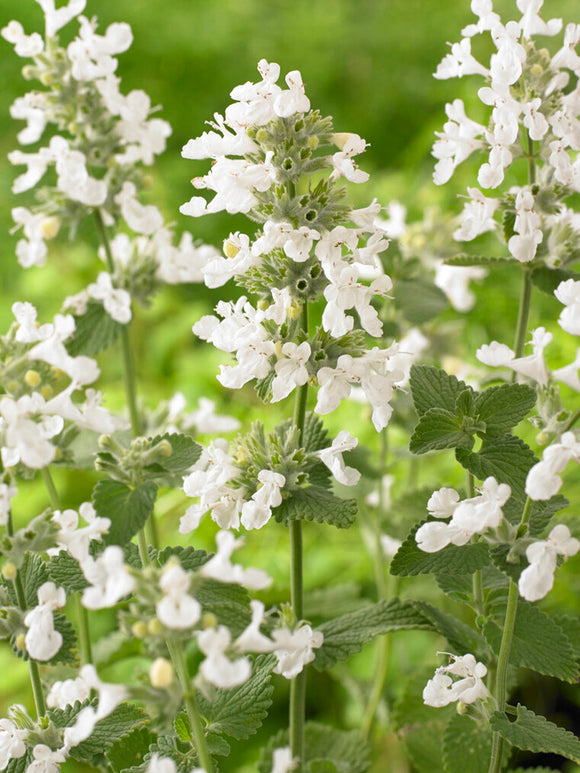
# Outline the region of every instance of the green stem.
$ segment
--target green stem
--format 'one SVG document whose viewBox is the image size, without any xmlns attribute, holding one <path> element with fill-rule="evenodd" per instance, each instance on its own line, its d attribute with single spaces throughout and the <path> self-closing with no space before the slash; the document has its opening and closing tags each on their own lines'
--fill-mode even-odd
<svg viewBox="0 0 580 773">
<path fill-rule="evenodd" d="M 476 570 L 473 575 L 472 587 L 475 609 L 478 615 L 483 615 L 485 612 L 485 607 L 483 593 L 483 587 L 482 574 L 481 570 Z M 467 498 L 473 498 L 475 493 L 475 484 L 474 475 L 467 470 L 466 477 Z"/>
<path fill-rule="evenodd" d="M 289 723 L 289 732 L 292 757 L 298 759 L 296 773 L 302 773 L 304 761 L 305 741 L 305 729 L 306 667 L 291 681 L 290 690 Z M 304 613 L 303 574 L 303 536 L 301 520 L 294 520 L 290 524 L 291 578 L 291 603 L 296 623 L 303 619 Z M 308 381 L 296 393 L 293 422 L 298 431 L 298 444 L 301 446 L 305 423 L 308 389 Z M 308 333 L 308 307 L 305 299 L 302 309 L 301 322 L 301 328 L 304 332 Z"/>
<path fill-rule="evenodd" d="M 520 299 L 517 324 L 514 345 L 516 359 L 523 355 L 529 317 L 532 287 L 531 272 L 528 267 L 523 267 L 523 281 Z M 514 378 L 518 375 L 514 371 Z"/>
<path fill-rule="evenodd" d="M 574 412 L 566 424 L 565 429 L 564 427 L 563 431 L 567 431 L 571 429 L 576 422 L 580 419 L 580 409 L 578 409 L 578 410 Z"/>
<path fill-rule="evenodd" d="M 84 665 L 93 662 L 92 653 L 89 621 L 88 612 L 82 605 L 80 595 L 76 593 L 74 594 L 76 611 L 77 615 L 81 662 Z M 61 505 L 60 498 L 49 468 L 42 468 L 42 475 L 51 503 L 53 510 L 61 510 Z"/>
<path fill-rule="evenodd" d="M 199 763 L 206 773 L 213 773 L 214 768 L 207 744 L 202 723 L 197 706 L 195 692 L 192 681 L 189 675 L 183 647 L 180 641 L 168 639 L 166 643 L 171 657 L 182 689 L 184 701 L 191 728 Z"/>
<path fill-rule="evenodd" d="M 518 586 L 514 581 L 510 580 L 506 612 L 498 660 L 495 684 L 495 696 L 497 704 L 497 710 L 501 712 L 505 710 L 507 694 L 507 679 L 511 647 L 517 612 L 518 592 Z M 499 773 L 501 768 L 503 748 L 503 740 L 499 733 L 493 733 L 492 750 L 488 773 Z M 520 526 L 524 525 L 528 522 L 532 507 L 532 500 L 528 497 L 521 517 Z"/>
<path fill-rule="evenodd" d="M 141 561 L 143 569 L 150 564 L 148 548 L 147 540 L 144 529 L 140 529 L 137 535 L 137 538 L 139 554 Z"/>
<path fill-rule="evenodd" d="M 40 675 L 38 663 L 29 657 L 28 662 L 29 675 L 38 719 L 39 720 L 46 715 L 46 707 Z M 27 605 L 25 592 L 20 573 L 21 572 L 17 571 L 13 582 L 13 586 L 19 608 L 23 613 L 27 611 Z M 7 514 L 6 528 L 8 536 L 13 536 L 14 532 L 11 510 Z"/>
</svg>

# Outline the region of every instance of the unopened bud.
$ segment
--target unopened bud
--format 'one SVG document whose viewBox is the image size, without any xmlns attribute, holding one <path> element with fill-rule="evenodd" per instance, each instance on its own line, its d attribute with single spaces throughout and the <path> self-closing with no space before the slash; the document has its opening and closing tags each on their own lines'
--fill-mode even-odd
<svg viewBox="0 0 580 773">
<path fill-rule="evenodd" d="M 539 49 L 538 53 L 543 57 L 546 58 L 550 58 L 550 53 L 548 49 L 544 47 L 544 48 Z"/>
<path fill-rule="evenodd" d="M 10 581 L 15 580 L 17 573 L 17 569 L 14 563 L 8 561 L 2 568 L 2 576 L 5 580 Z"/>
<path fill-rule="evenodd" d="M 223 248 L 224 255 L 228 258 L 233 258 L 240 252 L 240 248 L 236 245 L 229 239 L 224 241 Z"/>
<path fill-rule="evenodd" d="M 148 629 L 147 625 L 142 621 L 138 621 L 133 624 L 131 628 L 131 632 L 133 636 L 139 639 L 143 639 L 147 635 Z"/>
<path fill-rule="evenodd" d="M 215 628 L 218 623 L 216 616 L 212 613 L 207 612 L 202 615 L 201 623 L 204 629 Z"/>
<path fill-rule="evenodd" d="M 39 80 L 45 86 L 50 86 L 53 80 L 52 74 L 50 72 L 44 71 L 46 72 L 41 73 Z"/>
<path fill-rule="evenodd" d="M 147 632 L 151 635 L 160 635 L 163 631 L 163 627 L 160 621 L 156 617 L 149 620 L 147 624 Z"/>
<path fill-rule="evenodd" d="M 468 713 L 469 709 L 469 704 L 465 703 L 466 702 L 459 701 L 457 704 L 456 708 L 457 714 L 461 715 L 465 715 Z"/>
<path fill-rule="evenodd" d="M 150 174 L 145 174 L 143 178 L 143 187 L 147 189 L 148 189 L 152 188 L 154 183 L 154 179 L 152 175 Z"/>
<path fill-rule="evenodd" d="M 172 684 L 174 676 L 174 672 L 172 664 L 164 658 L 157 658 L 152 664 L 149 673 L 150 682 L 154 688 L 164 688 L 169 686 Z"/>
<path fill-rule="evenodd" d="M 292 303 L 287 310 L 287 315 L 290 319 L 294 320 L 298 319 L 300 315 L 302 310 L 300 306 L 296 303 Z"/>
<path fill-rule="evenodd" d="M 308 138 L 306 144 L 311 149 L 315 149 L 318 147 L 319 143 L 319 139 L 317 136 L 313 135 L 309 137 Z"/>
<path fill-rule="evenodd" d="M 42 235 L 45 240 L 49 240 L 55 238 L 60 228 L 60 220 L 55 217 L 48 217 L 43 220 L 41 224 L 41 231 Z"/>
<path fill-rule="evenodd" d="M 543 69 L 541 65 L 537 63 L 535 63 L 531 68 L 531 74 L 536 77 L 541 75 L 543 71 Z"/>
<path fill-rule="evenodd" d="M 67 128 L 69 133 L 75 135 L 78 131 L 78 125 L 77 123 L 73 121 L 68 124 Z"/>
<path fill-rule="evenodd" d="M 36 77 L 37 69 L 32 65 L 27 65 L 22 68 L 22 75 L 25 80 L 31 80 Z"/>
<path fill-rule="evenodd" d="M 342 132 L 340 133 L 335 133 L 331 135 L 331 140 L 341 151 L 349 139 L 353 134 L 349 132 Z"/>
<path fill-rule="evenodd" d="M 65 376 L 65 372 L 61 369 L 57 367 L 53 367 L 51 372 L 55 379 L 59 379 Z"/>
<path fill-rule="evenodd" d="M 158 443 L 157 448 L 162 457 L 167 457 L 171 455 L 173 451 L 171 444 L 166 438 Z"/>
<path fill-rule="evenodd" d="M 277 341 L 275 344 L 275 353 L 278 359 L 282 358 L 282 348 L 283 344 L 282 341 Z"/>
<path fill-rule="evenodd" d="M 260 128 L 256 133 L 256 140 L 261 143 L 266 141 L 268 137 L 268 131 L 264 128 Z"/>
<path fill-rule="evenodd" d="M 40 374 L 35 370 L 31 369 L 26 372 L 24 378 L 25 384 L 32 388 L 36 388 L 41 383 L 41 379 Z"/>
<path fill-rule="evenodd" d="M 47 400 L 51 398 L 53 394 L 53 390 L 51 386 L 47 384 L 48 385 L 44 385 L 40 390 L 40 393 L 45 400 Z"/>
<path fill-rule="evenodd" d="M 22 650 L 26 649 L 26 635 L 23 633 L 21 633 L 16 636 L 15 641 L 15 647 L 20 650 Z"/>
<path fill-rule="evenodd" d="M 7 391 L 10 393 L 14 393 L 19 389 L 19 385 L 17 381 L 13 380 L 10 380 L 6 385 Z"/>
</svg>

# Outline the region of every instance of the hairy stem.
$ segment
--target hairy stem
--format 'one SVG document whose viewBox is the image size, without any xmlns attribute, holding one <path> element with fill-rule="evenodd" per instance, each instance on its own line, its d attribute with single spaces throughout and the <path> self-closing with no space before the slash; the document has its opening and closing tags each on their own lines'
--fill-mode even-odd
<svg viewBox="0 0 580 773">
<path fill-rule="evenodd" d="M 30 657 L 28 663 L 29 676 L 38 720 L 46 715 L 46 707 L 38 663 Z M 19 571 L 16 571 L 15 577 L 12 581 L 14 590 L 16 597 L 18 606 L 22 612 L 26 612 L 28 607 L 22 578 Z M 7 512 L 6 528 L 8 536 L 13 536 L 14 532 L 11 510 Z"/>
<path fill-rule="evenodd" d="M 290 689 L 289 724 L 290 745 L 293 758 L 298 758 L 298 764 L 295 769 L 297 773 L 302 773 L 304 768 L 305 730 L 306 666 L 291 682 Z M 296 622 L 300 621 L 304 616 L 303 601 L 303 544 L 302 523 L 301 519 L 290 522 L 291 580 L 291 604 Z M 308 390 L 308 381 L 297 390 L 293 420 L 298 432 L 298 444 L 301 444 L 304 430 Z M 301 322 L 301 329 L 308 333 L 308 308 L 306 299 L 302 307 Z"/>
<path fill-rule="evenodd" d="M 80 649 L 80 657 L 82 665 L 92 663 L 92 652 L 88 611 L 82 606 L 80 594 L 74 593 L 74 600 L 77 618 Z M 60 498 L 49 468 L 42 468 L 42 475 L 50 500 L 53 510 L 61 510 L 61 505 Z"/>
<path fill-rule="evenodd" d="M 194 687 L 188 671 L 185 655 L 181 641 L 168 639 L 166 643 L 171 657 L 182 689 L 184 701 L 199 762 L 206 773 L 213 773 L 214 768 L 207 744 L 203 727 L 197 705 Z"/>
</svg>

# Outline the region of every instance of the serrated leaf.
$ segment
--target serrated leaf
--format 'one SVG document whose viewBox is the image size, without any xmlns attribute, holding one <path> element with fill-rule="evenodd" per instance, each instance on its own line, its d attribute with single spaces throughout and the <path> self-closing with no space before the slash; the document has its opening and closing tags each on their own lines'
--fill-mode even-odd
<svg viewBox="0 0 580 773">
<path fill-rule="evenodd" d="M 204 578 L 195 586 L 193 594 L 202 606 L 204 611 L 215 615 L 219 624 L 227 626 L 231 631 L 234 638 L 240 635 L 243 630 L 248 626 L 251 620 L 250 599 L 247 590 L 239 585 L 224 583 L 212 579 Z"/>
<path fill-rule="evenodd" d="M 472 575 L 464 574 L 442 574 L 436 576 L 437 583 L 441 590 L 452 600 L 473 605 L 473 579 Z M 502 589 L 507 590 L 509 583 L 508 578 L 494 566 L 488 565 L 481 570 L 482 578 L 482 586 L 484 591 Z"/>
<path fill-rule="evenodd" d="M 515 259 L 511 257 L 497 257 L 481 256 L 466 254 L 460 254 L 443 260 L 445 265 L 465 267 L 478 266 L 490 266 L 492 267 L 503 266 L 516 263 Z"/>
<path fill-rule="evenodd" d="M 443 745 L 443 762 L 446 773 L 455 773 L 460 770 L 464 773 L 487 773 L 491 754 L 492 736 L 488 729 L 483 727 L 468 717 L 456 715 L 449 720 L 445 731 Z"/>
<path fill-rule="evenodd" d="M 324 621 L 328 619 L 330 609 L 336 616 L 353 612 L 368 604 L 367 600 L 361 597 L 362 590 L 360 585 L 354 581 L 321 588 L 304 593 L 304 617 L 309 620 L 318 619 Z"/>
<path fill-rule="evenodd" d="M 391 561 L 390 570 L 391 574 L 399 576 L 411 576 L 430 573 L 437 574 L 470 574 L 489 563 L 489 551 L 486 543 L 482 542 L 474 543 L 461 546 L 449 545 L 436 553 L 428 553 L 421 550 L 417 545 L 415 536 L 417 531 L 426 521 L 422 521 L 414 526 Z"/>
<path fill-rule="evenodd" d="M 304 429 L 302 435 L 302 445 L 307 452 L 313 453 L 328 447 L 331 445 L 328 433 L 321 419 L 312 412 L 306 413 Z"/>
<path fill-rule="evenodd" d="M 54 583 L 65 588 L 69 592 L 81 592 L 90 585 L 84 576 L 78 561 L 65 551 L 61 550 L 56 556 L 52 556 L 46 564 L 50 578 Z"/>
<path fill-rule="evenodd" d="M 429 280 L 421 278 L 410 280 L 398 280 L 393 290 L 395 307 L 399 309 L 406 320 L 413 325 L 420 325 L 434 318 L 448 308 L 449 303 L 447 297 L 443 291 Z"/>
<path fill-rule="evenodd" d="M 183 475 L 197 462 L 201 454 L 201 446 L 193 440 L 190 436 L 177 433 L 164 433 L 166 434 L 156 436 L 150 439 L 151 446 L 154 446 L 162 441 L 167 441 L 171 447 L 171 453 L 167 456 L 157 461 L 157 465 L 164 469 L 168 473 L 175 475 Z"/>
<path fill-rule="evenodd" d="M 567 636 L 555 620 L 537 607 L 520 599 L 518 604 L 509 661 L 515 666 L 526 667 L 548 676 L 553 676 L 569 682 L 575 682 L 580 673 L 579 666 L 573 649 Z M 483 632 L 488 642 L 496 654 L 499 654 L 503 630 L 491 620 L 484 625 Z"/>
<path fill-rule="evenodd" d="M 510 432 L 519 422 L 525 418 L 534 406 L 536 401 L 536 391 L 529 386 L 521 384 L 505 384 L 498 386 L 493 386 L 475 396 L 475 408 L 478 420 L 486 425 L 485 434 L 489 436 L 496 436 Z"/>
<path fill-rule="evenodd" d="M 111 318 L 100 303 L 90 301 L 87 306 L 87 312 L 82 315 L 75 315 L 75 330 L 73 335 L 66 343 L 67 351 L 73 356 L 81 355 L 94 356 L 111 345 L 119 336 L 124 326 Z"/>
<path fill-rule="evenodd" d="M 288 499 L 283 500 L 281 505 L 273 509 L 272 513 L 277 521 L 285 525 L 294 520 L 303 520 L 329 524 L 341 528 L 348 528 L 355 522 L 357 511 L 357 499 L 342 499 L 335 496 L 329 491 L 319 486 L 312 485 L 292 491 Z"/>
<path fill-rule="evenodd" d="M 164 565 L 171 557 L 176 556 L 184 569 L 188 571 L 196 571 L 208 561 L 212 555 L 201 549 L 196 549 L 190 546 L 181 546 L 168 546 L 159 551 L 153 550 L 151 556 L 152 560 L 157 560 L 160 565 Z"/>
<path fill-rule="evenodd" d="M 498 482 L 510 485 L 514 498 L 525 500 L 524 490 L 527 474 L 531 467 L 538 461 L 533 452 L 520 438 L 510 435 L 504 435 L 485 440 L 477 453 L 460 448 L 456 449 L 456 457 L 460 464 L 477 478 L 482 481 L 491 476 L 495 477 Z"/>
<path fill-rule="evenodd" d="M 472 436 L 461 429 L 461 425 L 456 415 L 445 409 L 439 408 L 430 408 L 420 418 L 410 439 L 409 450 L 416 454 L 422 454 L 435 450 L 460 447 L 470 449 L 474 442 Z"/>
<path fill-rule="evenodd" d="M 510 238 L 515 234 L 515 228 L 516 212 L 513 210 L 505 210 L 503 214 L 502 221 L 502 229 L 505 242 L 508 243 Z"/>
<path fill-rule="evenodd" d="M 379 635 L 398 630 L 433 630 L 433 624 L 410 602 L 394 598 L 387 601 L 383 600 L 354 612 L 343 615 L 320 625 L 317 629 L 324 634 L 323 646 L 317 649 L 313 666 L 319 670 L 325 670 L 346 659 L 351 655 L 360 651 L 365 644 Z"/>
<path fill-rule="evenodd" d="M 38 596 L 37 592 L 41 585 L 50 580 L 45 562 L 37 554 L 27 554 L 25 558 L 22 570 L 25 597 L 28 609 L 38 606 Z"/>
<path fill-rule="evenodd" d="M 403 681 L 402 692 L 395 702 L 391 714 L 393 728 L 398 731 L 429 723 L 434 721 L 443 723 L 456 712 L 456 706 L 451 704 L 447 706 L 436 709 L 425 704 L 422 695 L 424 689 L 428 681 L 433 678 L 434 667 L 411 672 Z"/>
<path fill-rule="evenodd" d="M 107 752 L 107 760 L 113 766 L 114 770 L 120 771 L 137 765 L 144 761 L 145 756 L 148 754 L 150 745 L 155 742 L 156 737 L 148 727 L 138 727 L 126 736 L 115 743 L 112 746 Z"/>
<path fill-rule="evenodd" d="M 29 766 L 32 763 L 33 759 L 31 751 L 28 750 L 22 757 L 14 759 L 9 760 L 7 765 L 4 769 L 4 773 L 26 773 Z"/>
<path fill-rule="evenodd" d="M 436 631 L 446 638 L 453 652 L 470 652 L 476 655 L 480 655 L 486 661 L 487 647 L 484 637 L 465 623 L 449 613 L 444 612 L 425 602 L 415 601 L 414 605 L 431 623 Z"/>
<path fill-rule="evenodd" d="M 540 266 L 532 270 L 531 275 L 531 282 L 543 292 L 551 296 L 553 296 L 556 289 L 561 282 L 570 279 L 578 280 L 579 276 L 577 272 L 545 266 Z"/>
<path fill-rule="evenodd" d="M 443 370 L 434 367 L 414 364 L 411 368 L 410 375 L 410 387 L 415 408 L 420 417 L 431 408 L 440 408 L 455 414 L 456 400 L 460 392 L 466 389 L 467 385 L 453 376 L 448 374 Z"/>
<path fill-rule="evenodd" d="M 404 738 L 410 760 L 419 773 L 445 773 L 443 765 L 443 735 L 444 725 L 440 722 L 434 721 L 409 730 L 404 734 Z"/>
<path fill-rule="evenodd" d="M 103 542 L 108 545 L 114 544 L 124 546 L 131 540 L 144 525 L 153 510 L 157 493 L 157 485 L 150 481 L 139 484 L 133 489 L 118 481 L 107 479 L 98 481 L 93 492 L 93 503 L 98 516 L 108 518 L 112 521 L 108 534 L 104 535 Z"/>
<path fill-rule="evenodd" d="M 545 501 L 533 501 L 529 521 L 529 530 L 530 536 L 540 536 L 544 531 L 550 522 L 554 514 L 567 508 L 570 503 L 564 496 L 558 494 Z"/>
<path fill-rule="evenodd" d="M 76 717 L 83 708 L 91 705 L 96 706 L 96 701 L 86 700 L 82 702 L 76 700 L 74 704 L 67 704 L 64 709 L 54 708 L 49 708 L 47 714 L 54 725 L 58 728 L 64 728 L 72 726 Z"/>
<path fill-rule="evenodd" d="M 580 764 L 580 739 L 570 732 L 549 721 L 544 717 L 537 714 L 518 703 L 517 710 L 517 719 L 512 723 L 504 713 L 495 712 L 490 719 L 491 728 L 497 732 L 509 743 L 517 748 L 537 753 L 541 752 L 558 754 Z"/>
<path fill-rule="evenodd" d="M 200 711 L 206 721 L 208 731 L 225 734 L 237 739 L 245 739 L 257 732 L 266 716 L 272 701 L 273 686 L 271 684 L 271 672 L 276 660 L 271 656 L 260 656 L 254 661 L 251 678 L 241 686 L 226 690 L 217 689 L 212 692 L 211 701 L 200 694 L 198 700 Z"/>
<path fill-rule="evenodd" d="M 490 547 L 490 556 L 494 565 L 503 573 L 508 577 L 517 582 L 521 573 L 528 565 L 527 560 L 521 555 L 512 555 L 512 546 L 508 544 L 501 544 L 499 545 L 494 545 Z M 508 555 L 511 559 L 508 561 Z"/>
<path fill-rule="evenodd" d="M 113 664 L 128 658 L 139 656 L 141 654 L 143 647 L 142 641 L 131 636 L 128 636 L 120 630 L 115 630 L 100 639 L 93 645 L 93 657 L 95 664 L 102 668 L 107 667 Z"/>
<path fill-rule="evenodd" d="M 198 759 L 197 754 L 191 743 L 182 741 L 173 734 L 171 735 L 160 735 L 154 743 L 150 747 L 150 754 L 146 758 L 147 763 L 154 752 L 161 757 L 166 757 L 172 759 L 176 764 L 178 773 L 191 773 L 191 770 L 198 765 Z"/>
<path fill-rule="evenodd" d="M 362 735 L 357 730 L 347 731 L 338 730 L 315 722 L 307 722 L 305 726 L 305 768 L 311 761 L 328 760 L 333 762 L 341 773 L 367 773 L 370 765 L 370 750 Z M 272 757 L 274 749 L 289 745 L 288 730 L 283 730 L 271 737 L 266 747 L 261 750 L 258 766 L 259 773 L 272 773 Z"/>
<path fill-rule="evenodd" d="M 580 660 L 580 618 L 576 617 L 570 617 L 566 615 L 555 615 L 552 619 L 561 627 L 574 651 L 574 655 L 579 662 Z"/>
<path fill-rule="evenodd" d="M 148 723 L 148 717 L 142 709 L 132 704 L 122 703 L 116 707 L 112 713 L 97 722 L 89 738 L 70 749 L 70 755 L 76 759 L 97 766 L 101 763 L 104 754 L 119 741 L 132 733 L 136 729 Z"/>
</svg>

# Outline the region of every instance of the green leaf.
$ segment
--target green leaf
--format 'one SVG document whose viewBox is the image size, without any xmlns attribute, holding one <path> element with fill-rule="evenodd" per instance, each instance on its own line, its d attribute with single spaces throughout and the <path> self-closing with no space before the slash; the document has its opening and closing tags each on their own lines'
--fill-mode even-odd
<svg viewBox="0 0 580 773">
<path fill-rule="evenodd" d="M 390 567 L 391 574 L 399 576 L 411 576 L 430 573 L 437 574 L 470 574 L 489 563 L 489 554 L 487 544 L 483 542 L 468 544 L 461 546 L 449 545 L 437 552 L 433 553 L 424 552 L 417 545 L 415 536 L 418 529 L 426 520 L 415 525 L 393 558 Z"/>
<path fill-rule="evenodd" d="M 289 521 L 298 520 L 315 521 L 321 523 L 327 523 L 340 528 L 348 528 L 355 522 L 357 511 L 357 499 L 342 499 L 335 496 L 329 491 L 319 486 L 312 485 L 292 491 L 288 499 L 283 500 L 282 504 L 271 511 L 278 522 L 288 526 Z"/>
<path fill-rule="evenodd" d="M 510 662 L 515 666 L 530 668 L 541 674 L 552 676 L 570 682 L 576 681 L 580 673 L 574 651 L 566 634 L 556 621 L 537 607 L 520 599 L 518 604 L 510 656 Z M 484 625 L 483 632 L 488 642 L 496 654 L 499 654 L 503 630 L 491 620 Z"/>
<path fill-rule="evenodd" d="M 368 601 L 361 596 L 362 592 L 361 585 L 352 581 L 326 587 L 319 588 L 312 591 L 305 592 L 304 599 L 304 613 L 305 619 L 326 621 L 330 610 L 337 615 L 341 615 L 353 612 L 367 605 Z"/>
<path fill-rule="evenodd" d="M 477 478 L 482 481 L 491 476 L 495 477 L 498 482 L 510 485 L 514 497 L 523 501 L 525 497 L 524 491 L 527 474 L 530 468 L 538 461 L 533 452 L 520 438 L 510 435 L 503 435 L 490 439 L 486 439 L 477 453 L 460 448 L 456 449 L 456 457 L 460 464 Z"/>
<path fill-rule="evenodd" d="M 330 446 L 331 444 L 328 433 L 321 419 L 312 412 L 307 412 L 305 419 L 305 424 L 302 436 L 302 444 L 305 450 L 312 453 L 321 450 Z"/>
<path fill-rule="evenodd" d="M 448 265 L 468 267 L 475 266 L 493 266 L 491 267 L 503 266 L 515 263 L 515 259 L 511 257 L 495 257 L 481 256 L 466 254 L 460 254 L 444 260 L 444 264 Z"/>
<path fill-rule="evenodd" d="M 515 210 L 505 210 L 503 214 L 502 221 L 502 227 L 504 239 L 507 245 L 508 240 L 515 234 L 515 225 L 516 215 Z"/>
<path fill-rule="evenodd" d="M 567 637 L 573 649 L 576 659 L 580 661 L 580 618 L 576 617 L 570 617 L 566 615 L 557 615 L 552 618 L 562 629 Z"/>
<path fill-rule="evenodd" d="M 558 494 L 545 501 L 535 501 L 533 502 L 529 520 L 529 530 L 530 536 L 541 536 L 550 522 L 554 514 L 567 508 L 570 503 L 564 496 Z"/>
<path fill-rule="evenodd" d="M 307 769 L 310 762 L 326 760 L 332 762 L 340 773 L 366 773 L 370 766 L 370 751 L 368 745 L 358 730 L 342 731 L 314 722 L 307 722 L 305 726 L 305 757 L 304 762 Z M 271 737 L 267 746 L 261 750 L 258 766 L 259 773 L 271 773 L 273 752 L 274 749 L 289 745 L 288 730 L 283 730 Z"/>
<path fill-rule="evenodd" d="M 181 546 L 168 546 L 159 551 L 153 550 L 151 558 L 158 561 L 160 565 L 164 565 L 171 557 L 176 556 L 183 568 L 188 571 L 196 571 L 208 561 L 212 555 L 201 549 L 196 549 L 190 546 L 185 547 Z"/>
<path fill-rule="evenodd" d="M 540 266 L 533 269 L 531 273 L 531 280 L 535 286 L 543 292 L 553 297 L 554 293 L 560 282 L 570 279 L 578 279 L 578 272 L 544 266 Z"/>
<path fill-rule="evenodd" d="M 508 544 L 502 544 L 498 545 L 494 545 L 490 547 L 490 556 L 494 565 L 504 574 L 516 582 L 518 581 L 521 573 L 528 565 L 527 559 L 520 554 L 514 554 L 512 550 L 512 545 Z"/>
<path fill-rule="evenodd" d="M 22 757 L 10 760 L 4 769 L 4 773 L 26 773 L 28 767 L 33 761 L 32 752 L 29 749 Z"/>
<path fill-rule="evenodd" d="M 216 689 L 212 692 L 210 701 L 199 693 L 198 698 L 199 708 L 206 721 L 208 731 L 225 734 L 238 739 L 245 739 L 257 732 L 266 716 L 272 701 L 273 686 L 271 684 L 271 674 L 275 661 L 274 657 L 261 655 L 257 657 L 253 664 L 252 675 L 248 681 L 241 686 L 230 689 Z"/>
<path fill-rule="evenodd" d="M 91 705 L 96 706 L 96 701 L 86 700 L 82 702 L 77 701 L 73 704 L 67 704 L 64 709 L 52 708 L 48 709 L 47 714 L 50 719 L 57 728 L 64 728 L 72 726 L 76 717 L 80 712 L 84 708 Z"/>
<path fill-rule="evenodd" d="M 456 400 L 460 392 L 466 389 L 467 385 L 453 376 L 448 374 L 443 370 L 431 366 L 413 365 L 410 372 L 410 386 L 415 408 L 420 417 L 431 408 L 440 408 L 455 414 L 456 408 Z"/>
<path fill-rule="evenodd" d="M 162 468 L 168 473 L 177 476 L 185 474 L 197 461 L 201 454 L 201 446 L 197 443 L 189 436 L 177 433 L 174 434 L 166 433 L 149 439 L 152 448 L 162 441 L 167 441 L 171 447 L 171 453 L 167 456 L 157 460 L 156 465 Z"/>
<path fill-rule="evenodd" d="M 61 550 L 56 556 L 52 556 L 46 564 L 50 578 L 55 584 L 65 588 L 67 592 L 81 592 L 90 585 L 84 576 L 78 561 L 65 551 Z"/>
<path fill-rule="evenodd" d="M 142 763 L 149 750 L 150 745 L 155 742 L 156 736 L 150 731 L 148 727 L 138 727 L 129 734 L 115 742 L 107 752 L 107 760 L 113 766 L 114 770 L 120 771 Z"/>
<path fill-rule="evenodd" d="M 486 423 L 485 434 L 489 436 L 495 436 L 507 433 L 526 417 L 536 403 L 536 391 L 529 386 L 521 384 L 505 384 L 498 386 L 493 386 L 476 395 L 475 406 L 478 421 Z"/>
<path fill-rule="evenodd" d="M 147 481 L 138 485 L 133 489 L 118 481 L 106 479 L 98 481 L 93 491 L 93 503 L 98 516 L 108 518 L 112 521 L 108 534 L 104 536 L 104 542 L 109 545 L 114 544 L 123 546 L 129 542 L 144 525 L 153 510 L 157 493 L 157 485 L 151 481 Z"/>
<path fill-rule="evenodd" d="M 137 728 L 141 727 L 147 723 L 148 717 L 142 709 L 132 704 L 122 703 L 116 707 L 111 714 L 97 722 L 90 737 L 70 750 L 71 757 L 95 766 L 102 764 L 103 756 L 116 743 L 133 732 Z"/>
<path fill-rule="evenodd" d="M 80 355 L 93 356 L 110 346 L 120 335 L 123 325 L 113 320 L 105 310 L 102 304 L 90 300 L 85 314 L 74 317 L 76 326 L 72 338 L 67 341 L 66 348 L 72 356 Z"/>
<path fill-rule="evenodd" d="M 450 598 L 455 601 L 467 604 L 473 606 L 473 579 L 472 575 L 466 574 L 441 574 L 436 576 L 437 583 L 442 591 Z M 482 568 L 481 572 L 482 576 L 482 586 L 484 591 L 507 591 L 509 582 L 505 575 L 492 565 L 489 565 Z M 486 602 L 489 604 L 489 597 Z"/>
<path fill-rule="evenodd" d="M 468 449 L 472 448 L 474 441 L 470 434 L 462 430 L 461 425 L 456 415 L 445 409 L 439 408 L 431 408 L 421 416 L 410 439 L 409 450 L 416 454 L 423 454 L 433 450 L 462 447 Z"/>
<path fill-rule="evenodd" d="M 410 760 L 419 773 L 444 773 L 443 760 L 443 736 L 444 726 L 442 722 L 433 721 L 428 723 L 411 728 L 404 733 L 404 738 Z"/>
<path fill-rule="evenodd" d="M 517 719 L 512 723 L 504 713 L 495 712 L 490 719 L 491 728 L 497 732 L 509 743 L 517 748 L 537 753 L 541 752 L 558 754 L 580 764 L 580 739 L 570 732 L 549 721 L 544 717 L 537 714 L 518 703 L 517 710 Z"/>
<path fill-rule="evenodd" d="M 319 670 L 325 670 L 346 659 L 351 655 L 361 650 L 363 645 L 379 635 L 398 630 L 433 630 L 433 626 L 412 603 L 394 598 L 388 601 L 382 601 L 336 618 L 320 625 L 317 629 L 323 633 L 324 639 L 322 647 L 316 650 L 316 655 L 312 665 Z"/>
<path fill-rule="evenodd" d="M 472 719 L 466 716 L 456 715 L 450 719 L 445 730 L 443 745 L 443 760 L 446 773 L 455 773 L 459 770 L 463 773 L 487 773 L 491 754 L 492 736 L 488 729 L 483 727 Z"/>
<path fill-rule="evenodd" d="M 393 290 L 395 307 L 399 309 L 406 320 L 413 325 L 420 325 L 432 319 L 447 309 L 449 304 L 445 293 L 431 281 L 421 278 L 410 280 L 398 280 Z"/>
<path fill-rule="evenodd" d="M 243 630 L 248 626 L 251 620 L 250 599 L 247 590 L 239 585 L 224 583 L 208 578 L 204 578 L 196 584 L 193 594 L 202 606 L 204 612 L 208 612 L 215 615 L 219 623 L 228 627 L 231 631 L 234 638 L 240 635 Z"/>
<path fill-rule="evenodd" d="M 431 623 L 436 631 L 446 638 L 453 652 L 471 652 L 487 661 L 487 646 L 484 637 L 468 625 L 449 613 L 444 612 L 425 602 L 415 601 L 414 605 Z"/>
</svg>

